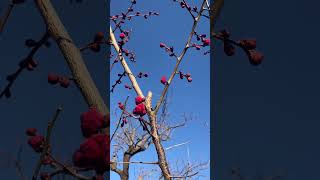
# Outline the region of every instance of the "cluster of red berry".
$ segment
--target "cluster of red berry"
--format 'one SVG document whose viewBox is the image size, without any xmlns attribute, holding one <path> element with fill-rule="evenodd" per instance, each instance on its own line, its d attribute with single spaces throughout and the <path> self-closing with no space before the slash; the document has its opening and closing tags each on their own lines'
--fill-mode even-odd
<svg viewBox="0 0 320 180">
<path fill-rule="evenodd" d="M 184 74 L 180 71 L 179 70 L 179 75 L 180 79 L 184 79 L 185 76 L 188 82 L 192 82 L 191 74 L 189 73 Z"/>
<path fill-rule="evenodd" d="M 70 83 L 70 79 L 71 79 L 73 78 L 64 77 L 66 76 L 61 76 L 51 73 L 49 73 L 48 76 L 48 83 L 52 84 L 53 85 L 57 84 L 59 83 L 61 87 L 67 88 L 68 86 L 69 88 Z"/>
<path fill-rule="evenodd" d="M 135 103 L 136 105 L 132 112 L 132 114 L 126 111 L 124 105 L 120 102 L 118 103 L 118 107 L 122 110 L 128 115 L 131 117 L 135 117 L 134 115 L 139 115 L 141 117 L 142 117 L 147 113 L 145 105 L 143 103 L 145 100 L 145 98 L 138 96 L 135 99 Z M 138 118 L 140 117 L 137 117 L 137 119 Z"/>
<path fill-rule="evenodd" d="M 230 31 L 229 33 L 226 29 L 220 31 L 216 34 L 213 34 L 213 37 L 217 39 L 222 41 L 224 46 L 224 50 L 225 54 L 229 56 L 233 56 L 235 53 L 235 46 L 237 46 L 243 49 L 247 55 L 250 63 L 253 65 L 260 65 L 264 57 L 264 55 L 256 50 L 257 45 L 256 44 L 256 40 L 254 39 L 248 39 L 244 40 L 236 41 L 230 39 Z"/>
<path fill-rule="evenodd" d="M 194 47 L 198 50 L 200 50 L 202 46 L 203 47 L 209 46 L 211 41 L 209 40 L 211 39 L 206 38 L 206 34 L 198 34 L 195 30 L 194 34 L 196 37 L 197 41 L 199 41 L 202 43 L 200 44 L 193 43 L 192 46 L 193 47 Z"/>
<path fill-rule="evenodd" d="M 73 157 L 73 162 L 75 166 L 81 168 L 85 168 L 89 170 L 95 170 L 96 174 L 95 179 L 103 179 L 103 174 L 109 169 L 110 165 L 110 141 L 109 136 L 101 133 L 104 128 L 109 124 L 110 119 L 109 114 L 105 116 L 98 112 L 95 107 L 91 107 L 87 112 L 82 113 L 80 117 L 81 121 L 81 129 L 82 133 L 85 138 L 84 142 L 81 144 L 79 149 L 74 152 Z M 40 153 L 44 151 L 46 145 L 49 146 L 49 144 L 46 144 L 46 139 L 41 135 L 37 133 L 37 129 L 33 128 L 28 128 L 25 133 L 29 136 L 28 143 L 32 148 L 35 152 Z M 51 157 L 46 155 L 41 162 L 44 165 L 49 165 L 54 162 Z M 40 176 L 42 180 L 49 180 L 52 174 L 46 172 L 42 172 Z"/>
<path fill-rule="evenodd" d="M 109 169 L 110 163 L 110 155 L 109 157 L 110 149 L 110 143 L 109 136 L 104 134 L 98 133 L 109 124 L 110 119 L 109 115 L 104 116 L 100 113 L 99 113 L 95 107 L 91 107 L 88 112 L 81 113 L 81 128 L 83 136 L 87 139 L 81 144 L 79 149 L 74 153 L 73 157 L 73 161 L 75 165 L 79 167 L 90 168 L 94 169 L 98 175 L 102 175 Z"/>
</svg>

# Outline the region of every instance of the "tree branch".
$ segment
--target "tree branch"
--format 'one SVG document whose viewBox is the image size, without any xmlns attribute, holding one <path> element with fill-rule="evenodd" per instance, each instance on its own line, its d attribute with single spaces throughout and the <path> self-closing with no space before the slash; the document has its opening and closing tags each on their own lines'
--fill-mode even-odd
<svg viewBox="0 0 320 180">
<path fill-rule="evenodd" d="M 74 80 L 76 84 L 83 96 L 88 106 L 96 106 L 99 112 L 105 115 L 110 112 L 109 111 L 94 82 L 91 77 L 82 57 L 79 49 L 74 43 L 58 16 L 50 0 L 34 0 L 42 16 L 47 27 L 51 37 L 55 40 L 59 47 L 72 73 Z M 109 126 L 106 130 L 106 133 L 109 134 Z"/>
<path fill-rule="evenodd" d="M 122 53 L 115 37 L 112 29 L 110 25 L 110 30 L 109 30 L 111 42 L 114 48 L 119 56 L 120 61 L 131 82 L 133 87 L 136 92 L 138 96 L 144 97 L 144 96 L 139 85 L 138 84 L 134 75 L 133 75 L 131 70 L 122 54 Z"/>
</svg>

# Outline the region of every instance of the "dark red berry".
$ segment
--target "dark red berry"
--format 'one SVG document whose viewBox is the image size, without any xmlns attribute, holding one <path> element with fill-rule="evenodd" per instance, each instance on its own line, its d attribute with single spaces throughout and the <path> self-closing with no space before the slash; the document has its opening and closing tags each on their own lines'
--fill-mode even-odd
<svg viewBox="0 0 320 180">
<path fill-rule="evenodd" d="M 80 147 L 73 155 L 73 162 L 75 166 L 85 168 L 91 168 L 95 169 L 97 174 L 102 174 L 109 169 L 110 163 L 110 158 L 109 154 L 110 150 L 110 140 L 108 135 L 98 134 L 93 136 L 92 136 L 84 141 L 80 146 Z"/>
<path fill-rule="evenodd" d="M 53 84 L 53 85 L 58 83 L 60 78 L 58 75 L 51 73 L 49 73 L 48 76 L 48 83 Z"/>
<path fill-rule="evenodd" d="M 133 114 L 137 114 L 138 115 L 143 116 L 147 113 L 145 105 L 142 103 L 137 105 L 136 106 L 133 111 Z"/>
<path fill-rule="evenodd" d="M 95 34 L 94 41 L 95 42 L 99 42 L 103 41 L 104 37 L 104 33 L 102 32 L 98 32 Z"/>
<path fill-rule="evenodd" d="M 248 54 L 249 60 L 251 64 L 256 66 L 257 65 L 261 64 L 262 61 L 264 57 L 263 54 L 254 50 L 249 50 Z"/>
<path fill-rule="evenodd" d="M 40 135 L 35 135 L 37 136 L 33 136 L 29 138 L 28 143 L 33 149 L 34 151 L 39 153 L 40 152 L 43 150 L 44 138 L 44 137 Z"/>
<path fill-rule="evenodd" d="M 104 127 L 105 119 L 104 115 L 99 112 L 98 112 L 96 108 L 93 107 L 89 109 L 89 111 L 82 113 L 80 117 L 81 121 L 81 128 L 83 136 L 87 138 L 93 135 L 98 133 L 100 129 L 101 129 Z"/>
</svg>

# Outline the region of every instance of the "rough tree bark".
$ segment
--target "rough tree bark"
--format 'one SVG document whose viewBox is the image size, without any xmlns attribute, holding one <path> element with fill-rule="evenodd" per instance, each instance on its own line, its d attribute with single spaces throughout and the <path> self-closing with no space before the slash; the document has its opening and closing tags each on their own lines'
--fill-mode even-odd
<svg viewBox="0 0 320 180">
<path fill-rule="evenodd" d="M 153 92 L 149 91 L 145 101 L 146 101 L 146 105 L 147 113 L 148 114 L 151 125 L 151 134 L 152 140 L 157 152 L 159 166 L 162 172 L 162 174 L 165 180 L 170 180 L 172 179 L 168 164 L 168 161 L 167 161 L 165 152 L 162 145 L 157 126 L 157 119 L 155 111 L 152 110 L 152 93 Z"/>
<path fill-rule="evenodd" d="M 71 71 L 76 84 L 89 107 L 92 106 L 96 106 L 99 112 L 104 113 L 102 114 L 107 115 L 109 111 L 89 72 L 85 64 L 80 51 L 78 47 L 74 43 L 64 26 L 56 12 L 50 0 L 34 0 L 43 18 L 51 37 L 55 40 L 59 47 Z M 105 131 L 105 133 L 109 134 L 109 126 Z"/>
</svg>

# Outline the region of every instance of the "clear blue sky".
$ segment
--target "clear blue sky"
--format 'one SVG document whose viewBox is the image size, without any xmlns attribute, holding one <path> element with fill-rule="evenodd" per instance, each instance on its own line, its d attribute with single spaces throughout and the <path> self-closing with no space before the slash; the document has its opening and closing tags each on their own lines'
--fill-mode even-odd
<svg viewBox="0 0 320 180">
<path fill-rule="evenodd" d="M 129 63 L 135 73 L 140 71 L 149 73 L 151 75 L 146 79 L 138 79 L 144 94 L 151 90 L 154 95 L 154 101 L 158 100 L 160 94 L 163 88 L 160 79 L 163 75 L 169 76 L 173 69 L 175 64 L 175 60 L 167 55 L 159 46 L 160 42 L 173 46 L 179 54 L 185 44 L 192 26 L 193 20 L 186 10 L 180 8 L 179 4 L 172 1 L 155 0 L 151 1 L 145 0 L 138 0 L 136 7 L 140 12 L 147 12 L 150 10 L 159 12 L 161 16 L 153 16 L 146 20 L 143 18 L 134 18 L 131 23 L 127 23 L 125 27 L 133 30 L 131 39 L 127 46 L 128 49 L 135 51 L 137 63 Z M 193 82 L 189 83 L 185 80 L 180 80 L 178 77 L 174 80 L 170 89 L 171 101 L 169 108 L 170 117 L 169 122 L 173 124 L 181 122 L 183 113 L 192 114 L 194 119 L 190 120 L 185 127 L 174 131 L 172 139 L 164 144 L 165 147 L 184 142 L 191 141 L 187 146 L 181 146 L 167 152 L 168 158 L 171 163 L 177 160 L 187 160 L 187 148 L 189 148 L 191 162 L 208 162 L 210 158 L 210 137 L 209 133 L 210 119 L 210 56 L 202 53 L 209 49 L 208 47 L 200 51 L 192 50 L 187 53 L 181 65 L 181 71 L 192 73 Z M 133 108 L 132 104 L 135 96 L 134 91 L 129 91 L 121 85 L 115 89 L 115 93 L 111 95 L 111 112 L 119 114 L 117 103 L 125 100 L 126 96 L 129 95 L 130 107 Z M 156 161 L 157 157 L 154 150 L 154 146 L 151 146 L 148 151 L 138 154 L 131 161 Z M 118 14 L 129 7 L 129 1 L 111 1 L 111 15 Z M 208 19 L 203 18 L 197 29 L 199 33 L 208 34 L 209 30 L 209 23 Z M 131 178 L 136 179 L 136 174 L 140 168 L 149 168 L 151 165 L 131 165 Z M 117 78 L 116 74 L 123 72 L 122 68 L 119 63 L 114 70 L 110 83 L 113 84 Z M 209 179 L 210 175 L 208 168 L 207 170 L 200 173 L 206 176 L 199 179 Z M 111 179 L 119 179 L 118 175 L 111 173 Z M 111 116 L 112 123 L 116 123 L 118 117 Z M 129 80 L 124 80 L 123 83 L 129 83 Z M 199 6 L 201 2 L 194 2 Z"/>
</svg>

